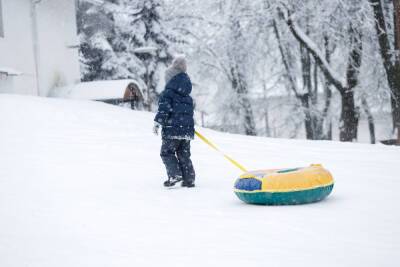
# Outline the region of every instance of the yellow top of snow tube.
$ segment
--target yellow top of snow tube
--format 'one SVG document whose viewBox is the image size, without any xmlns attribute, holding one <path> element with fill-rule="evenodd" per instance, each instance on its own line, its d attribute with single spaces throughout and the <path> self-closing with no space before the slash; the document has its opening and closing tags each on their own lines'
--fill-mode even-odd
<svg viewBox="0 0 400 267">
<path fill-rule="evenodd" d="M 334 182 L 331 174 L 319 164 L 314 164 L 308 167 L 288 169 L 278 169 L 250 171 L 243 174 L 236 180 L 234 189 L 237 196 L 246 203 L 257 204 L 278 205 L 301 204 L 319 201 L 329 195 L 333 188 Z"/>
</svg>

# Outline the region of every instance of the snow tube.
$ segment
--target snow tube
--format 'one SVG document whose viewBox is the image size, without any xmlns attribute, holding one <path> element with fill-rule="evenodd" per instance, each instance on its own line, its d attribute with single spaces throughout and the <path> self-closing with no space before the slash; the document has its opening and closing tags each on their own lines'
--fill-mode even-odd
<svg viewBox="0 0 400 267">
<path fill-rule="evenodd" d="M 334 186 L 334 182 L 331 174 L 319 164 L 314 164 L 308 167 L 288 169 L 279 169 L 251 171 L 245 173 L 238 178 L 235 183 L 234 191 L 238 198 L 247 203 L 252 204 L 275 205 L 290 205 L 310 203 L 320 201 L 330 194 Z"/>
</svg>

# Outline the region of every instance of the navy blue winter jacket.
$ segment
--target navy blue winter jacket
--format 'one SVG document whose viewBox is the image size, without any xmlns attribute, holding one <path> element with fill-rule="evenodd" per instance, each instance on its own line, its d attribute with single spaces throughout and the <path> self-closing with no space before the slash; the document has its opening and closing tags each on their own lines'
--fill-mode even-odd
<svg viewBox="0 0 400 267">
<path fill-rule="evenodd" d="M 162 137 L 167 139 L 194 138 L 194 118 L 193 120 L 194 108 L 193 101 L 190 95 L 192 89 L 192 85 L 189 77 L 186 73 L 182 72 L 173 77 L 166 85 L 164 90 L 161 94 L 159 100 L 158 112 L 157 113 L 154 120 L 162 125 Z"/>
</svg>

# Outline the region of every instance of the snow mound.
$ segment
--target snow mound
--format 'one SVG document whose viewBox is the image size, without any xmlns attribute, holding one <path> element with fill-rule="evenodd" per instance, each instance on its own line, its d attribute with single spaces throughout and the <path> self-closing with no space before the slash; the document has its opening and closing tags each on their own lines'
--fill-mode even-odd
<svg viewBox="0 0 400 267">
<path fill-rule="evenodd" d="M 246 205 L 236 198 L 232 190 L 234 180 L 240 172 L 198 140 L 192 142 L 192 157 L 197 173 L 197 188 L 168 190 L 161 186 L 166 172 L 159 157 L 160 139 L 151 134 L 153 114 L 124 109 L 97 102 L 0 95 L 0 163 L 0 267 L 35 266 L 39 267 L 90 266 L 397 266 L 400 243 L 400 215 L 398 211 L 400 179 L 399 148 L 373 145 L 274 139 L 225 134 L 205 129 L 197 129 L 215 142 L 219 147 L 249 169 L 293 167 L 321 163 L 332 172 L 336 181 L 333 193 L 325 201 L 309 205 L 272 207 Z"/>
</svg>

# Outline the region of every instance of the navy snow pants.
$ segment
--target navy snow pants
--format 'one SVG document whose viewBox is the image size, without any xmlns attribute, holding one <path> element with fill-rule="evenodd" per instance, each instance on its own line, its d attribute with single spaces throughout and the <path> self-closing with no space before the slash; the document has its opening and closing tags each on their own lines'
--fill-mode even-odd
<svg viewBox="0 0 400 267">
<path fill-rule="evenodd" d="M 190 149 L 190 140 L 172 139 L 168 139 L 162 138 L 162 144 L 161 151 L 160 155 L 165 165 L 167 171 L 168 177 L 182 177 L 183 181 L 190 182 L 195 182 L 195 173 L 190 156 L 191 156 Z"/>
</svg>

